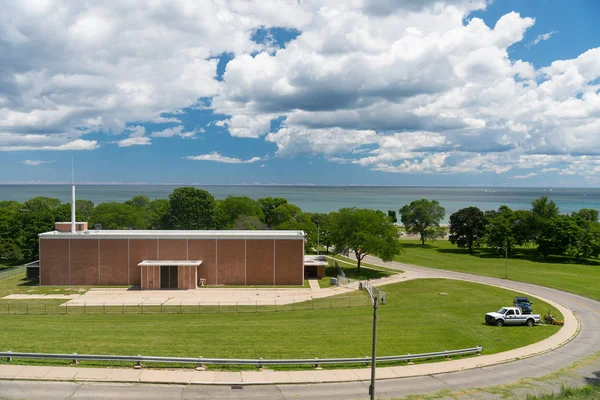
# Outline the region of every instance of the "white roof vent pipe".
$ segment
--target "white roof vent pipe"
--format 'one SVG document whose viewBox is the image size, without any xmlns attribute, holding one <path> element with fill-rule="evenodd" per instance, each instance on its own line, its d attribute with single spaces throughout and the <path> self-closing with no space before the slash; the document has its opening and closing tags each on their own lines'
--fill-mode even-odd
<svg viewBox="0 0 600 400">
<path fill-rule="evenodd" d="M 76 194 L 74 176 L 74 170 L 73 157 L 72 159 L 72 197 L 71 218 L 71 232 L 74 233 L 76 232 Z"/>
</svg>

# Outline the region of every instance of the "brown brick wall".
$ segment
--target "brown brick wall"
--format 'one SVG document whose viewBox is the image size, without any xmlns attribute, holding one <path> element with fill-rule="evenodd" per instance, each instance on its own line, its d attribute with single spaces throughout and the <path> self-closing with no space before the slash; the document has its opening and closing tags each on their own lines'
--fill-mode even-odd
<svg viewBox="0 0 600 400">
<path fill-rule="evenodd" d="M 219 239 L 217 245 L 217 256 L 218 254 L 217 267 L 218 277 L 217 284 L 222 285 L 244 285 L 244 263 L 245 247 L 244 240 L 237 240 Z"/>
<path fill-rule="evenodd" d="M 144 260 L 157 260 L 157 239 L 130 239 L 130 251 L 130 285 L 140 285 L 140 267 L 137 265 Z"/>
<path fill-rule="evenodd" d="M 187 244 L 185 239 L 160 239 L 158 246 L 158 260 L 186 260 L 186 248 Z"/>
<path fill-rule="evenodd" d="M 275 283 L 277 285 L 303 285 L 303 241 L 299 240 L 275 240 L 275 261 L 276 265 L 275 270 L 275 274 L 276 278 Z"/>
<path fill-rule="evenodd" d="M 178 289 L 196 289 L 196 267 L 190 266 L 178 266 Z"/>
<path fill-rule="evenodd" d="M 99 285 L 98 262 L 99 257 L 98 248 L 98 239 L 71 239 L 71 251 L 70 255 L 71 259 L 70 267 L 71 277 L 71 285 Z"/>
<path fill-rule="evenodd" d="M 128 284 L 128 239 L 100 239 L 100 285 L 124 285 Z M 140 269 L 137 265 L 135 265 L 130 268 Z"/>
<path fill-rule="evenodd" d="M 40 242 L 40 274 L 41 276 L 40 285 L 69 285 L 69 240 L 41 239 Z"/>
<path fill-rule="evenodd" d="M 155 290 L 160 289 L 160 266 L 143 266 L 138 268 L 140 269 L 142 276 L 141 285 L 141 289 L 146 290 Z"/>
<path fill-rule="evenodd" d="M 206 284 L 209 285 L 216 285 L 216 266 L 215 262 L 216 252 L 216 240 L 212 239 L 188 239 L 188 260 L 202 260 L 202 264 L 198 268 L 198 279 L 203 278 L 207 279 Z"/>
<path fill-rule="evenodd" d="M 274 284 L 274 241 L 266 239 L 255 239 L 246 241 L 246 285 L 270 285 Z"/>
</svg>

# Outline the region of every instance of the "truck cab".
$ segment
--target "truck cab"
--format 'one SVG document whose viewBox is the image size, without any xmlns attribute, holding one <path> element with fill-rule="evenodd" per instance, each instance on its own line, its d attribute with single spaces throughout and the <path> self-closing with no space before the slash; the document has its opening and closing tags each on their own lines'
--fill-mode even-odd
<svg viewBox="0 0 600 400">
<path fill-rule="evenodd" d="M 503 307 L 495 312 L 490 312 L 485 315 L 485 320 L 486 324 L 493 325 L 500 327 L 504 325 L 523 325 L 532 326 L 540 322 L 540 314 L 523 314 L 520 307 Z"/>
</svg>

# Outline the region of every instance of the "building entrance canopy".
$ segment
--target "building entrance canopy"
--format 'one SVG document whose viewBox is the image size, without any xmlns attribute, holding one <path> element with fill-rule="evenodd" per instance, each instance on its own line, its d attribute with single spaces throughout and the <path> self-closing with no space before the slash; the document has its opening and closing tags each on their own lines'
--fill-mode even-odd
<svg viewBox="0 0 600 400">
<path fill-rule="evenodd" d="M 144 260 L 137 265 L 141 268 L 141 290 L 154 289 L 193 289 L 197 288 L 198 280 L 198 273 L 197 268 L 202 264 L 202 260 Z"/>
<path fill-rule="evenodd" d="M 194 266 L 196 267 L 202 264 L 202 260 L 144 260 L 137 265 L 141 267 L 146 266 Z"/>
</svg>

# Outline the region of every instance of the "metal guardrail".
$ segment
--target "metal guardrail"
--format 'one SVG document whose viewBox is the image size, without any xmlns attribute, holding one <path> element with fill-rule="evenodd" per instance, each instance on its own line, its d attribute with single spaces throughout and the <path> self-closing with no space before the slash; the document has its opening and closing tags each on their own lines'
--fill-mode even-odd
<svg viewBox="0 0 600 400">
<path fill-rule="evenodd" d="M 174 357 L 142 356 L 143 355 L 132 356 L 110 355 L 63 354 L 29 353 L 8 351 L 0 353 L 0 357 L 5 358 L 10 362 L 13 358 L 28 359 L 48 359 L 80 361 L 106 361 L 135 362 L 139 367 L 143 362 L 193 364 L 201 367 L 205 364 L 230 365 L 255 365 L 260 368 L 266 365 L 305 365 L 342 364 L 370 363 L 371 357 L 346 358 L 282 359 L 225 359 L 196 357 L 198 358 Z M 453 356 L 475 354 L 481 353 L 482 347 L 478 346 L 473 348 L 427 353 L 411 354 L 396 356 L 383 356 L 377 357 L 377 362 L 405 361 L 410 362 L 417 360 L 436 358 L 444 358 Z"/>
<path fill-rule="evenodd" d="M 26 270 L 26 266 L 22 265 L 24 266 L 19 266 L 15 267 L 0 269 L 0 279 L 4 279 L 24 272 Z"/>
</svg>

